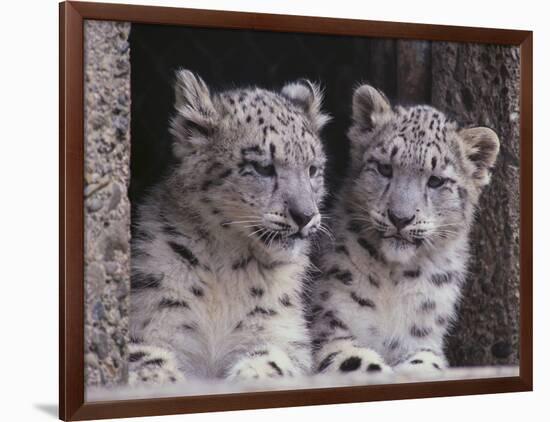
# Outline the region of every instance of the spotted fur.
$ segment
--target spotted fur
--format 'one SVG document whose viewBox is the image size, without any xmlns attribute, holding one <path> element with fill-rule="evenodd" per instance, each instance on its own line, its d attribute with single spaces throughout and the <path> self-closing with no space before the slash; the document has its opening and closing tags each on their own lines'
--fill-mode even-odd
<svg viewBox="0 0 550 422">
<path fill-rule="evenodd" d="M 139 207 L 132 247 L 132 278 L 130 332 L 135 341 L 132 352 L 136 360 L 129 366 L 133 383 L 174 381 L 190 377 L 219 378 L 254 378 L 288 376 L 308 372 L 311 366 L 310 340 L 300 299 L 308 261 L 309 238 L 320 226 L 319 206 L 324 196 L 323 173 L 325 158 L 318 132 L 329 118 L 320 111 L 322 96 L 317 86 L 305 80 L 286 85 L 280 93 L 252 88 L 213 93 L 201 78 L 185 69 L 177 72 L 175 114 L 170 128 L 174 138 L 174 155 L 180 161 L 167 179 L 155 186 L 150 195 Z"/>
<path fill-rule="evenodd" d="M 455 316 L 469 257 L 468 235 L 482 188 L 489 183 L 490 171 L 498 155 L 499 143 L 496 133 L 486 128 L 460 129 L 440 111 L 428 106 L 398 107 L 392 108 L 383 94 L 366 84 L 355 91 L 353 102 L 353 124 L 349 132 L 352 148 L 352 164 L 346 182 L 333 212 L 332 226 L 335 242 L 325 247 L 316 260 L 323 273 L 315 285 L 311 314 L 316 369 L 321 372 L 358 370 L 365 371 L 414 371 L 439 370 L 447 364 L 443 351 L 444 337 Z"/>
</svg>

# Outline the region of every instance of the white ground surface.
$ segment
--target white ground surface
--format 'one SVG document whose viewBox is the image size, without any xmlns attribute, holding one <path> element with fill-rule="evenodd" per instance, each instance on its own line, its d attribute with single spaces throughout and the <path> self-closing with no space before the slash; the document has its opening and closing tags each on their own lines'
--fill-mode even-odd
<svg viewBox="0 0 550 422">
<path fill-rule="evenodd" d="M 86 401 L 104 401 L 169 397 L 235 393 L 280 390 L 292 390 L 380 384 L 387 384 L 432 381 L 505 377 L 519 376 L 519 367 L 471 367 L 469 368 L 454 368 L 427 374 L 410 374 L 372 375 L 371 374 L 319 375 L 308 377 L 272 379 L 266 380 L 234 383 L 221 381 L 188 380 L 184 382 L 165 386 L 133 388 L 129 387 L 107 388 L 89 388 L 86 392 Z"/>
</svg>

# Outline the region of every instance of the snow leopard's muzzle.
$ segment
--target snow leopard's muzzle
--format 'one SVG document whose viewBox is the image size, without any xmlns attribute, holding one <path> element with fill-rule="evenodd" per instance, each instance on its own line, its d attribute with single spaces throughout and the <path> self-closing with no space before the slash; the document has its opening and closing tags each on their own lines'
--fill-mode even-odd
<svg viewBox="0 0 550 422">
<path fill-rule="evenodd" d="M 277 243 L 284 247 L 292 247 L 297 241 L 306 239 L 319 230 L 321 223 L 321 216 L 317 203 L 320 199 L 313 190 L 309 178 L 301 171 L 281 171 L 278 182 L 281 193 L 273 196 L 273 202 L 269 211 L 264 213 L 261 223 L 268 233 L 261 237 L 264 242 L 271 246 Z"/>
</svg>

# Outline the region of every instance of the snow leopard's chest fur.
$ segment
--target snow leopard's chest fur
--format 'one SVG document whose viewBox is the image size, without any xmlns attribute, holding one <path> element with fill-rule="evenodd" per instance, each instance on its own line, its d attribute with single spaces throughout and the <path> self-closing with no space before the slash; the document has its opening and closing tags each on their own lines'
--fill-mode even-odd
<svg viewBox="0 0 550 422">
<path fill-rule="evenodd" d="M 423 348 L 439 351 L 443 350 L 443 338 L 456 315 L 456 306 L 465 272 L 468 256 L 467 236 L 458 239 L 444 251 L 422 257 L 408 265 L 390 264 L 382 258 L 376 242 L 357 233 L 356 228 L 344 211 L 340 210 L 342 214 L 334 231 L 339 233 L 333 245 L 327 247 L 315 261 L 324 273 L 317 282 L 312 309 L 315 319 L 324 320 L 324 324 L 315 324 L 313 331 L 314 342 L 322 342 L 325 338 L 337 335 L 341 324 L 346 330 L 339 333 L 344 336 L 352 333 L 358 345 L 372 349 L 379 353 L 389 365 L 395 365 L 416 350 Z M 337 310 L 336 316 L 332 310 Z"/>
<path fill-rule="evenodd" d="M 162 222 L 149 222 L 142 225 L 140 235 L 148 240 L 135 242 L 134 255 L 141 257 L 133 266 L 133 287 L 130 328 L 132 338 L 176 351 L 180 366 L 185 369 L 186 375 L 205 377 L 224 377 L 236 357 L 250 350 L 262 339 L 266 342 L 286 341 L 307 342 L 308 337 L 302 318 L 302 310 L 300 305 L 302 280 L 306 261 L 293 263 L 265 262 L 248 249 L 226 250 L 225 254 L 214 256 L 212 245 L 191 227 L 184 235 L 181 230 Z M 279 329 L 266 331 L 265 323 L 278 325 Z"/>
</svg>

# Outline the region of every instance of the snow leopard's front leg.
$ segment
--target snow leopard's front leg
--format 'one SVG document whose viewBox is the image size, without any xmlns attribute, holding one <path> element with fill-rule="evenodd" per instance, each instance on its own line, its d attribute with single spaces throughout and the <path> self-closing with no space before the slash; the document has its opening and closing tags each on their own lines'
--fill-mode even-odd
<svg viewBox="0 0 550 422">
<path fill-rule="evenodd" d="M 301 309 L 299 298 L 297 294 L 284 293 L 276 300 L 259 301 L 247 314 L 245 319 L 240 323 L 240 330 L 248 336 L 251 347 L 237 358 L 228 371 L 228 377 L 232 379 L 255 379 L 285 377 L 309 374 L 311 370 L 311 344 Z"/>
<path fill-rule="evenodd" d="M 254 379 L 271 378 L 287 376 L 293 376 L 297 374 L 299 370 L 288 354 L 282 349 L 277 346 L 271 345 L 266 345 L 263 347 L 259 347 L 247 353 L 238 360 L 230 370 L 228 375 L 230 379 L 239 379 L 243 380 Z"/>
<path fill-rule="evenodd" d="M 141 343 L 131 342 L 128 346 L 128 351 L 129 375 L 128 382 L 130 386 L 172 383 L 183 381 L 185 379 L 184 374 L 178 369 L 176 357 L 169 349 Z"/>
<path fill-rule="evenodd" d="M 321 373 L 330 372 L 349 373 L 353 372 L 378 373 L 392 372 L 392 370 L 386 363 L 381 355 L 371 348 L 360 346 L 337 310 L 333 308 L 328 308 L 318 305 L 313 308 L 313 319 L 314 347 L 313 351 L 314 359 L 314 372 Z"/>
</svg>

